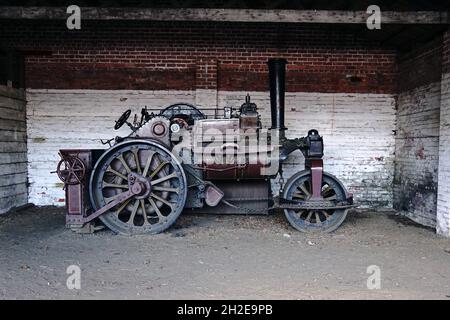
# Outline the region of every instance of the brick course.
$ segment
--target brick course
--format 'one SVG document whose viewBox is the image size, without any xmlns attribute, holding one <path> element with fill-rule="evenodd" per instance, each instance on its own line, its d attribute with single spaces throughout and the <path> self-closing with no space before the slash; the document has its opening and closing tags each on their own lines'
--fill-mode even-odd
<svg viewBox="0 0 450 320">
<path fill-rule="evenodd" d="M 29 53 L 26 60 L 27 88 L 96 89 L 111 89 L 186 90 L 194 88 L 234 91 L 245 90 L 256 91 L 267 90 L 267 58 L 281 56 L 289 59 L 287 91 L 298 92 L 394 93 L 396 89 L 396 51 L 359 37 L 358 33 L 363 26 L 353 27 L 289 24 L 212 23 L 179 22 L 83 21 L 81 30 L 67 30 L 64 21 L 3 21 L 0 27 L 4 31 L 0 36 L 0 45 L 14 47 Z"/>
</svg>

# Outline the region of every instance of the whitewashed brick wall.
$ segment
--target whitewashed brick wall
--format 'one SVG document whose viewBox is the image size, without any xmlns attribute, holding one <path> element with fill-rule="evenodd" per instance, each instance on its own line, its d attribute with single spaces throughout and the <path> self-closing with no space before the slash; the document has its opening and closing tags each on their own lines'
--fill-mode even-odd
<svg viewBox="0 0 450 320">
<path fill-rule="evenodd" d="M 25 96 L 23 91 L 3 86 L 0 86 L 0 214 L 12 209 L 10 208 L 21 206 L 27 203 L 28 199 L 27 190 L 27 171 L 26 132 L 25 109 Z"/>
<path fill-rule="evenodd" d="M 441 84 L 441 101 L 440 124 L 439 158 L 439 166 L 438 185 L 439 183 L 438 192 L 437 221 L 436 230 L 438 234 L 444 235 L 450 238 L 450 73 L 443 73 Z"/>
<path fill-rule="evenodd" d="M 395 99 L 393 95 L 383 94 L 335 94 L 313 93 L 286 93 L 286 124 L 288 137 L 304 137 L 310 128 L 318 129 L 325 142 L 325 170 L 338 176 L 361 203 L 366 206 L 379 207 L 392 207 L 393 199 L 394 150 L 395 144 L 393 133 L 395 126 Z M 57 153 L 59 148 L 95 148 L 102 147 L 98 139 L 104 139 L 129 132 L 125 127 L 119 132 L 113 131 L 114 122 L 125 109 L 134 106 L 133 111 L 139 112 L 142 106 L 164 107 L 176 102 L 196 103 L 195 92 L 165 91 L 34 90 L 28 90 L 28 155 L 29 159 L 30 201 L 38 205 L 55 204 L 61 203 L 63 196 L 62 186 L 55 174 L 48 173 L 55 169 L 58 158 Z M 209 102 L 212 108 L 217 102 L 219 106 L 240 106 L 244 101 L 247 92 L 219 92 L 208 100 L 208 96 L 201 99 L 204 106 Z M 270 126 L 269 92 L 250 92 L 252 99 L 258 106 L 265 126 Z M 286 178 L 296 171 L 303 169 L 303 157 L 299 152 L 289 158 L 285 173 Z"/>
<path fill-rule="evenodd" d="M 394 185 L 394 207 L 413 220 L 424 225 L 435 227 L 436 223 L 437 190 L 438 182 L 439 146 L 439 120 L 441 97 L 441 82 L 437 82 L 399 93 L 397 103 L 397 113 L 396 158 Z"/>
</svg>

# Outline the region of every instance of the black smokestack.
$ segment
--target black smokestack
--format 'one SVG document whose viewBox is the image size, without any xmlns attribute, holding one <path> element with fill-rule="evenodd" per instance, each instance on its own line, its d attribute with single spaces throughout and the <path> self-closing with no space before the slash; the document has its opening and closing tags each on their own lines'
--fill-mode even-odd
<svg viewBox="0 0 450 320">
<path fill-rule="evenodd" d="M 275 59 L 268 59 L 269 75 L 270 99 L 271 113 L 271 121 L 272 125 L 271 128 L 280 130 L 280 136 L 283 136 L 286 129 L 284 125 L 284 118 L 285 96 L 285 72 L 287 61 L 286 59 L 277 58 Z"/>
</svg>

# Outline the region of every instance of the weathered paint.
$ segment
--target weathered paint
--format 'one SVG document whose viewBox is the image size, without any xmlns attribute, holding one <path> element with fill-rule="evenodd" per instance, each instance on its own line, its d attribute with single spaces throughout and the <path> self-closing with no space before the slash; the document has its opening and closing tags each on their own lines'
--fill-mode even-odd
<svg viewBox="0 0 450 320">
<path fill-rule="evenodd" d="M 439 154 L 439 120 L 441 92 L 441 82 L 435 82 L 402 92 L 398 96 L 397 106 L 396 151 L 394 190 L 394 208 L 400 211 L 415 221 L 433 228 L 436 224 L 436 212 Z"/>
</svg>

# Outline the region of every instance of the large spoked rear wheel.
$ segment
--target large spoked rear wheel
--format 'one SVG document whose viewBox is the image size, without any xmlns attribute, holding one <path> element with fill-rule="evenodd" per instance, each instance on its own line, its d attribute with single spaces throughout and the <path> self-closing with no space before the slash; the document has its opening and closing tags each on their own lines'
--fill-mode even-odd
<svg viewBox="0 0 450 320">
<path fill-rule="evenodd" d="M 116 199 L 120 194 L 129 191 L 128 177 L 131 172 L 148 181 L 146 184 L 148 189 L 144 196 L 137 195 L 117 205 L 107 212 L 99 217 L 103 223 L 113 231 L 117 233 L 129 235 L 134 234 L 150 234 L 159 233 L 170 227 L 181 213 L 185 204 L 187 193 L 187 185 L 185 173 L 181 165 L 166 148 L 156 143 L 145 141 L 134 140 L 121 143 L 108 150 L 98 161 L 91 176 L 90 189 L 91 203 L 95 211 Z"/>
<path fill-rule="evenodd" d="M 308 210 L 299 210 L 285 209 L 285 215 L 292 226 L 298 230 L 304 232 L 331 232 L 335 230 L 342 224 L 346 217 L 348 209 Z M 312 194 L 311 183 L 311 175 L 308 169 L 291 177 L 287 182 L 283 190 L 283 197 L 289 200 L 300 201 L 309 200 Z M 321 194 L 324 200 L 331 200 L 344 201 L 346 198 L 346 191 L 344 187 L 337 178 L 330 174 L 324 172 L 323 177 Z"/>
</svg>

